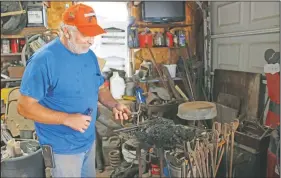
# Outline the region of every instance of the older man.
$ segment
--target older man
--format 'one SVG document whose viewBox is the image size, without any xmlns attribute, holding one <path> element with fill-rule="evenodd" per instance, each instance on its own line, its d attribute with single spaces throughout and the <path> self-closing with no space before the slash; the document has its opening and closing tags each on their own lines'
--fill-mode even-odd
<svg viewBox="0 0 281 178">
<path fill-rule="evenodd" d="M 97 20 L 93 9 L 83 4 L 78 4 L 70 7 L 63 13 L 60 38 L 54 40 L 43 47 L 30 58 L 23 77 L 20 90 L 21 94 L 18 106 L 18 112 L 24 117 L 35 121 L 36 131 L 41 145 L 50 145 L 54 154 L 53 154 L 55 166 L 52 170 L 52 177 L 96 177 L 95 172 L 95 123 L 97 112 L 97 105 L 99 100 L 104 105 L 112 110 L 116 119 L 127 119 L 130 112 L 127 107 L 117 102 L 103 85 L 104 80 L 101 75 L 96 56 L 89 48 L 93 43 L 93 37 L 105 32 L 97 23 Z M 90 108 L 93 112 L 88 112 Z"/>
</svg>

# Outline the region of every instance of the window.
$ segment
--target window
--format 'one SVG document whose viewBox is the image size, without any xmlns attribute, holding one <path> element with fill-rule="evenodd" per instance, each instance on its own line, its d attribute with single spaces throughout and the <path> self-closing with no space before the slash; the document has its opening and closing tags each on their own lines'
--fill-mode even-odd
<svg viewBox="0 0 281 178">
<path fill-rule="evenodd" d="M 83 2 L 83 3 L 92 7 L 93 7 L 97 16 L 98 21 L 102 23 L 101 21 L 105 20 L 112 21 L 127 21 L 128 16 L 127 3 L 128 2 Z"/>
<path fill-rule="evenodd" d="M 112 68 L 125 71 L 128 76 L 129 72 L 129 52 L 127 44 L 127 37 L 128 15 L 127 2 L 84 2 L 82 3 L 92 7 L 95 11 L 97 18 L 99 24 L 102 28 L 107 29 L 115 28 L 123 30 L 123 32 L 113 32 L 109 30 L 108 33 L 97 36 L 93 45 L 91 48 L 95 53 L 99 57 L 103 58 L 106 62 L 104 69 L 103 67 L 103 72 L 109 71 L 111 67 Z M 118 43 L 123 44 L 118 46 Z M 119 38 L 122 36 L 124 38 Z"/>
</svg>

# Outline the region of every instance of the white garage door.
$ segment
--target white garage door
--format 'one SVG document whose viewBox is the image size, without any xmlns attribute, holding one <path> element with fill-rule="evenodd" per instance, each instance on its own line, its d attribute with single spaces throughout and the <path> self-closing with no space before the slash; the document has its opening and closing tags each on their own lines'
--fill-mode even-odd
<svg viewBox="0 0 281 178">
<path fill-rule="evenodd" d="M 265 63 L 264 56 L 265 49 L 271 48 L 279 52 L 279 37 L 280 29 L 279 2 L 211 2 L 211 39 L 212 37 L 211 45 L 212 51 L 211 55 L 212 67 L 213 69 L 221 69 L 252 72 L 263 73 L 263 67 Z"/>
</svg>

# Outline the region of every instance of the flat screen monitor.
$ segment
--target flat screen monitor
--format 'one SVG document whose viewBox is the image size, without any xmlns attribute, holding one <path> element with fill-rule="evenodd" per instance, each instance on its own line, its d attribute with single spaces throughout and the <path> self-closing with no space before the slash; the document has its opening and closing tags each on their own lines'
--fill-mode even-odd
<svg viewBox="0 0 281 178">
<path fill-rule="evenodd" d="M 185 19 L 185 1 L 145 1 L 141 3 L 142 9 L 142 20 L 145 22 L 160 23 L 177 22 L 184 21 Z"/>
</svg>

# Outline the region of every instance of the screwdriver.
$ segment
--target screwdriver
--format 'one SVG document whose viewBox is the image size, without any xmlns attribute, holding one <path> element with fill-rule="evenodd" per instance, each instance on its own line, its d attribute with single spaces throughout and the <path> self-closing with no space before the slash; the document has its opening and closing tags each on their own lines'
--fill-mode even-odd
<svg viewBox="0 0 281 178">
<path fill-rule="evenodd" d="M 93 109 L 92 108 L 88 108 L 85 112 L 85 115 L 91 116 L 93 111 Z M 89 120 L 88 122 L 90 122 Z"/>
</svg>

